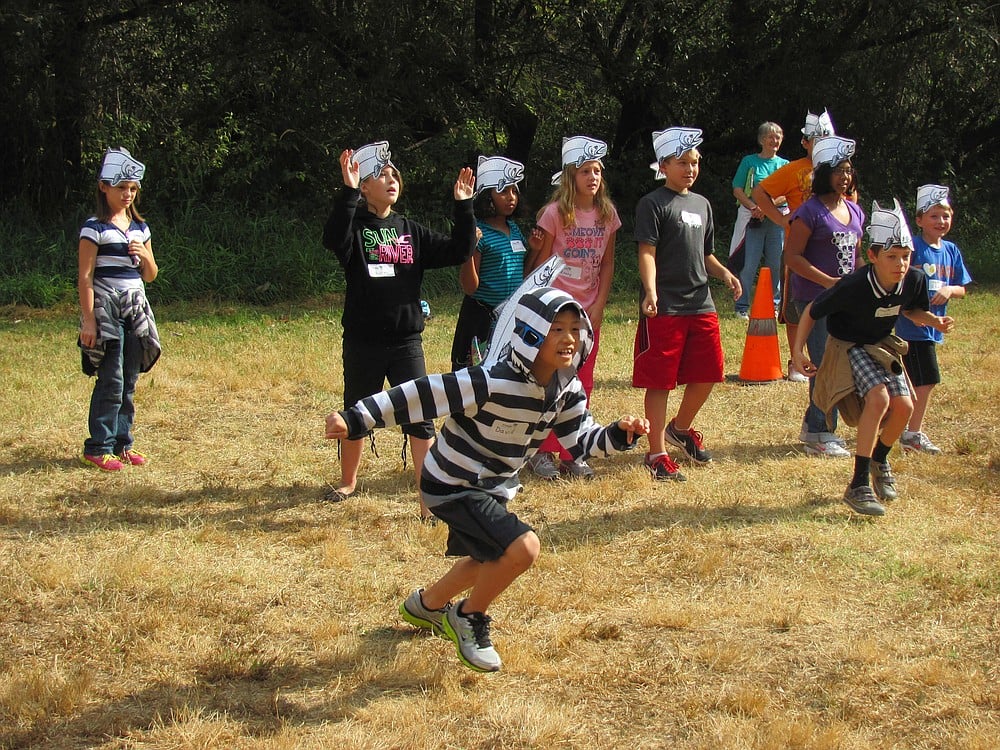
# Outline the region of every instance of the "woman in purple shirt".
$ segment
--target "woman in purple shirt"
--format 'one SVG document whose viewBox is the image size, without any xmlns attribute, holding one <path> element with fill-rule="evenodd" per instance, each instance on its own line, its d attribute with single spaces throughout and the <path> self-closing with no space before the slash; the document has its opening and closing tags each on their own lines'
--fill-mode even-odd
<svg viewBox="0 0 1000 750">
<path fill-rule="evenodd" d="M 790 272 L 790 299 L 800 312 L 821 292 L 855 269 L 865 218 L 862 208 L 847 198 L 856 192 L 857 177 L 851 161 L 855 147 L 855 141 L 830 135 L 815 142 L 812 156 L 814 168 L 811 197 L 791 217 L 788 237 L 785 244 L 785 261 Z M 833 423 L 827 427 L 825 414 L 812 403 L 814 382 L 811 378 L 809 385 L 810 402 L 804 417 L 800 438 L 808 454 L 839 457 L 850 457 L 842 439 L 836 436 L 836 411 L 832 415 Z M 819 367 L 826 347 L 827 331 L 825 321 L 817 321 L 807 341 L 808 358 Z"/>
</svg>

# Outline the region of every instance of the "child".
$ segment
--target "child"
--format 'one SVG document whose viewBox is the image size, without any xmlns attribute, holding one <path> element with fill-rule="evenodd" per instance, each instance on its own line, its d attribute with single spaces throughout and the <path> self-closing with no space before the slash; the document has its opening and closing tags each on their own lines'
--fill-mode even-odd
<svg viewBox="0 0 1000 750">
<path fill-rule="evenodd" d="M 965 297 L 965 286 L 973 280 L 966 268 L 961 252 L 955 244 L 942 239 L 951 228 L 953 217 L 947 187 L 936 185 L 924 185 L 917 190 L 916 223 L 922 233 L 914 239 L 913 266 L 926 274 L 931 310 L 935 315 L 945 315 L 948 300 Z M 919 327 L 902 318 L 896 324 L 896 333 L 910 344 L 903 361 L 915 391 L 913 414 L 901 438 L 903 451 L 922 452 L 937 456 L 941 451 L 922 430 L 923 420 L 930 401 L 931 391 L 941 381 L 935 345 L 943 343 L 943 335 L 933 328 Z"/>
<path fill-rule="evenodd" d="M 501 359 L 490 367 L 475 366 L 452 373 L 428 376 L 362 400 L 354 407 L 326 417 L 326 438 L 358 437 L 375 426 L 447 417 L 424 465 L 419 489 L 429 509 L 449 526 L 446 555 L 461 557 L 442 578 L 427 588 L 414 590 L 400 606 L 401 617 L 411 624 L 444 635 L 455 643 L 460 661 L 476 671 L 499 671 L 502 661 L 491 643 L 488 605 L 536 561 L 541 546 L 533 530 L 505 507 L 519 489 L 518 472 L 552 428 L 573 460 L 630 449 L 649 428 L 646 420 L 627 416 L 604 428 L 593 422 L 577 372 L 590 353 L 591 326 L 581 305 L 559 289 L 541 287 L 520 297 L 515 312 L 515 332 Z M 471 588 L 468 597 L 452 605 L 452 598 Z"/>
<path fill-rule="evenodd" d="M 759 182 L 752 190 L 754 205 L 771 221 L 785 230 L 785 244 L 787 245 L 790 217 L 810 196 L 813 173 L 812 150 L 817 139 L 835 135 L 833 124 L 828 112 L 825 108 L 821 115 L 807 114 L 804 126 L 801 130 L 801 145 L 807 156 L 786 164 Z M 781 274 L 779 321 L 785 324 L 787 342 L 790 350 L 794 344 L 798 315 L 788 296 L 789 277 L 786 268 Z M 807 382 L 807 378 L 792 367 L 789 360 L 787 379 L 792 382 Z"/>
<path fill-rule="evenodd" d="M 593 390 L 594 372 L 600 341 L 600 331 L 614 270 L 615 239 L 622 222 L 610 198 L 602 161 L 608 149 L 606 142 L 583 136 L 562 139 L 562 170 L 553 176 L 552 182 L 556 187 L 549 202 L 540 212 L 537 224 L 542 233 L 540 250 L 531 253 L 525 272 L 531 272 L 554 254 L 564 259 L 566 266 L 552 282 L 553 286 L 572 295 L 586 310 L 594 331 L 593 351 L 579 374 L 589 400 Z M 593 470 L 584 462 L 571 462 L 567 453 L 561 450 L 554 435 L 543 444 L 541 450 L 529 463 L 535 474 L 546 479 L 555 479 L 560 476 L 551 454 L 561 452 L 561 469 L 573 477 L 593 478 Z"/>
<path fill-rule="evenodd" d="M 793 213 L 785 246 L 785 262 L 790 276 L 786 307 L 795 311 L 797 321 L 807 305 L 821 292 L 857 267 L 865 216 L 861 208 L 848 197 L 856 191 L 857 179 L 852 160 L 856 146 L 855 141 L 834 136 L 817 139 L 812 149 L 813 174 L 812 185 L 813 195 Z M 799 438 L 806 453 L 823 457 L 850 457 L 844 441 L 836 435 L 837 421 L 836 410 L 828 418 L 815 405 L 813 399 L 815 381 L 809 383 L 809 401 L 803 417 Z M 811 335 L 807 342 L 810 357 L 817 366 L 821 366 L 827 339 L 826 322 L 822 319 L 811 327 Z"/>
<path fill-rule="evenodd" d="M 475 247 L 476 239 L 472 202 L 474 183 L 472 169 L 462 168 L 453 189 L 455 202 L 454 221 L 450 237 L 432 231 L 392 211 L 402 191 L 402 177 L 392 161 L 387 141 L 343 151 L 339 157 L 344 185 L 323 230 L 323 245 L 334 252 L 345 270 L 346 288 L 343 316 L 343 357 L 345 405 L 349 405 L 382 389 L 386 378 L 391 386 L 426 374 L 421 335 L 425 323 L 419 295 L 425 269 L 464 264 Z M 336 503 L 352 496 L 356 490 L 362 448 L 361 435 L 342 443 L 342 481 L 326 494 L 325 499 Z M 434 434 L 433 424 L 428 421 L 404 427 L 404 460 L 407 435 L 417 478 Z M 421 501 L 421 519 L 431 518 Z"/>
<path fill-rule="evenodd" d="M 817 405 L 825 411 L 840 403 L 845 421 L 857 417 L 857 445 L 853 477 L 845 492 L 844 501 L 857 513 L 881 517 L 885 512 L 882 502 L 896 499 L 897 493 L 887 454 L 900 436 L 913 409 L 910 389 L 899 358 L 906 344 L 890 334 L 900 313 L 919 326 L 930 326 L 943 333 L 952 330 L 953 319 L 929 313 L 926 275 L 910 265 L 913 242 L 900 206 L 896 200 L 892 212 L 873 204 L 871 224 L 867 229 L 871 243 L 868 252 L 870 265 L 859 268 L 816 297 L 803 311 L 793 352 L 796 366 L 809 376 L 816 375 L 817 367 L 804 356 L 803 349 L 815 321 L 828 318 L 829 340 L 819 373 L 815 390 Z M 862 399 L 863 407 L 851 402 Z"/>
<path fill-rule="evenodd" d="M 716 382 L 723 381 L 723 358 L 718 317 L 708 282 L 709 275 L 722 280 L 737 299 L 743 291 L 740 282 L 714 255 L 714 228 L 712 210 L 707 198 L 689 191 L 699 174 L 701 129 L 671 128 L 653 133 L 653 146 L 665 184 L 644 196 L 637 205 L 635 227 L 641 284 L 640 318 L 634 344 L 633 386 L 645 389 L 645 415 L 650 424 L 649 449 L 644 462 L 655 480 L 685 480 L 665 450 L 665 440 L 678 447 L 689 460 L 703 465 L 713 459 L 704 448 L 702 434 L 691 427 Z M 686 385 L 676 417 L 665 425 L 668 394 L 680 384 Z"/>
<path fill-rule="evenodd" d="M 783 227 L 767 218 L 762 208 L 752 201 L 751 195 L 753 186 L 789 162 L 776 154 L 783 140 L 783 129 L 775 122 L 764 122 L 759 126 L 757 136 L 760 152 L 743 157 L 732 182 L 732 191 L 738 203 L 737 217 L 730 246 L 729 255 L 732 260 L 742 245 L 743 259 L 739 276 L 743 291 L 735 306 L 735 315 L 743 319 L 749 319 L 750 297 L 761 261 L 771 270 L 772 290 L 775 306 L 780 306 L 780 293 L 781 281 L 780 266 L 784 234 Z M 730 262 L 730 270 L 735 270 Z"/>
<path fill-rule="evenodd" d="M 127 466 L 143 466 L 148 458 L 133 448 L 134 394 L 139 374 L 150 370 L 159 357 L 161 349 L 154 317 L 146 297 L 144 284 L 154 281 L 159 271 L 151 246 L 150 230 L 137 209 L 145 165 L 136 161 L 125 148 L 111 148 L 106 151 L 98 174 L 96 215 L 89 218 L 81 229 L 78 250 L 78 289 L 81 312 L 80 346 L 84 373 L 97 377 L 91 400 L 88 420 L 90 436 L 84 443 L 81 463 L 106 471 L 118 471 Z"/>
<path fill-rule="evenodd" d="M 486 157 L 480 156 L 477 167 L 474 208 L 481 237 L 472 256 L 461 268 L 459 280 L 465 294 L 456 326 L 451 355 L 452 371 L 473 364 L 471 350 L 474 337 L 482 345 L 488 340 L 492 328 L 494 309 L 511 296 L 524 279 L 524 264 L 527 252 L 526 239 L 513 219 L 520 202 L 519 184 L 523 178 L 524 164 L 500 156 Z"/>
</svg>

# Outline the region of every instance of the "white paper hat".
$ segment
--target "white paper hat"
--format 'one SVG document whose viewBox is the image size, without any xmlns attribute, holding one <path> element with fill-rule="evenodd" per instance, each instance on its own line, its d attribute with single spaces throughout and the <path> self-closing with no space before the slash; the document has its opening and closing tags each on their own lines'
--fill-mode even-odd
<svg viewBox="0 0 1000 750">
<path fill-rule="evenodd" d="M 890 210 L 881 208 L 876 201 L 872 204 L 871 224 L 867 228 L 870 244 L 885 247 L 899 246 L 913 248 L 912 237 L 904 214 L 898 200 L 894 198 L 894 208 Z"/>
<path fill-rule="evenodd" d="M 835 135 L 835 132 L 831 117 L 826 109 L 821 115 L 815 115 L 807 111 L 805 125 L 801 130 L 804 138 L 809 139 L 817 137 L 823 137 Z"/>
<path fill-rule="evenodd" d="M 145 171 L 145 165 L 133 158 L 128 150 L 121 148 L 109 148 L 105 153 L 98 176 L 99 181 L 107 182 L 114 186 L 126 181 L 132 181 L 140 183 Z"/>
<path fill-rule="evenodd" d="M 941 205 L 950 208 L 948 187 L 934 184 L 929 184 L 918 187 L 916 203 L 916 213 L 920 214 L 926 211 L 934 205 Z"/>
<path fill-rule="evenodd" d="M 703 142 L 702 129 L 679 127 L 674 127 L 652 132 L 652 138 L 654 151 L 658 162 L 670 157 L 679 157 L 687 151 L 695 148 Z"/>
<path fill-rule="evenodd" d="M 351 162 L 359 164 L 359 179 L 362 183 L 365 179 L 378 176 L 386 166 L 395 166 L 391 160 L 391 156 L 388 141 L 382 141 L 362 146 L 355 150 Z"/>
<path fill-rule="evenodd" d="M 510 185 L 515 185 L 523 179 L 525 167 L 523 163 L 500 156 L 480 156 L 477 165 L 475 191 L 477 197 L 483 190 L 492 189 L 502 192 Z"/>
<path fill-rule="evenodd" d="M 853 157 L 856 149 L 856 144 L 855 140 L 834 136 L 826 136 L 815 140 L 812 151 L 812 162 L 814 169 L 822 164 L 828 164 L 833 167 Z"/>
<path fill-rule="evenodd" d="M 564 137 L 562 143 L 562 169 L 571 164 L 578 168 L 588 161 L 597 161 L 603 164 L 602 159 L 607 155 L 608 147 L 606 142 L 585 136 L 580 135 L 571 137 Z M 552 185 L 558 185 L 561 180 L 562 170 L 554 174 L 551 181 Z"/>
</svg>

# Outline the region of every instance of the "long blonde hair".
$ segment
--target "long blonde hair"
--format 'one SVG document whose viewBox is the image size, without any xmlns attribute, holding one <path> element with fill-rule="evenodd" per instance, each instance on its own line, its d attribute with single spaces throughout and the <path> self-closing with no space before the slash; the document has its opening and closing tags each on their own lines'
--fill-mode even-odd
<svg viewBox="0 0 1000 750">
<path fill-rule="evenodd" d="M 560 182 L 551 195 L 550 203 L 556 203 L 563 226 L 568 228 L 575 226 L 575 201 L 577 193 L 575 182 L 575 177 L 579 168 L 571 163 L 563 167 Z M 594 206 L 597 211 L 597 223 L 600 227 L 612 222 L 615 211 L 615 207 L 609 196 L 609 192 L 602 165 L 602 172 L 601 183 L 594 198 Z"/>
</svg>

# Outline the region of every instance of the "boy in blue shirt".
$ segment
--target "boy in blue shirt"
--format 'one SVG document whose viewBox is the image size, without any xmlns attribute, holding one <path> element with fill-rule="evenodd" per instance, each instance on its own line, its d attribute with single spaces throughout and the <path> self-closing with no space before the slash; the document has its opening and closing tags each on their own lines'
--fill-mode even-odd
<svg viewBox="0 0 1000 750">
<path fill-rule="evenodd" d="M 943 186 L 928 183 L 917 190 L 916 223 L 922 232 L 914 240 L 913 267 L 926 274 L 931 311 L 937 315 L 945 315 L 948 299 L 958 299 L 965 296 L 965 286 L 973 280 L 966 268 L 961 252 L 955 244 L 943 239 L 952 226 L 953 211 L 949 201 L 949 189 Z M 940 454 L 940 450 L 922 430 L 924 417 L 930 401 L 931 390 L 942 381 L 935 347 L 944 341 L 943 335 L 933 328 L 918 326 L 902 317 L 896 324 L 896 334 L 908 342 L 909 347 L 903 361 L 915 390 L 914 409 L 908 425 L 901 437 L 901 448 L 907 452 L 921 452 L 933 455 Z"/>
<path fill-rule="evenodd" d="M 870 240 L 868 255 L 870 263 L 841 278 L 836 285 L 823 291 L 805 308 L 799 324 L 793 355 L 797 369 L 811 377 L 817 375 L 817 368 L 804 354 L 803 348 L 816 320 L 827 316 L 829 337 L 814 391 L 814 403 L 827 414 L 836 406 L 848 423 L 856 420 L 857 434 L 854 473 L 843 499 L 856 513 L 880 517 L 886 512 L 882 502 L 896 499 L 897 494 L 888 456 L 894 442 L 899 438 L 913 411 L 912 394 L 899 357 L 906 344 L 890 335 L 900 314 L 918 325 L 929 326 L 944 333 L 953 329 L 953 319 L 930 313 L 925 274 L 910 266 L 913 243 L 902 209 L 894 199 L 894 211 L 884 210 L 874 203 L 868 232 Z"/>
</svg>

